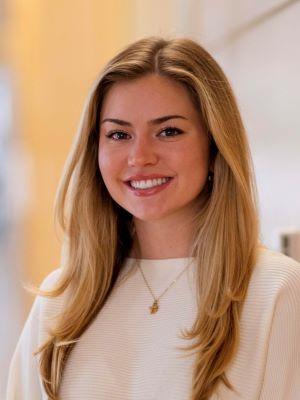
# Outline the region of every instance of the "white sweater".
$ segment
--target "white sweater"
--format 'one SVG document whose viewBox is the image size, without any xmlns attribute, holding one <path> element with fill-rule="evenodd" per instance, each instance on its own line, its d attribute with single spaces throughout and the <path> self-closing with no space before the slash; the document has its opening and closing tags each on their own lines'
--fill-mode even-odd
<svg viewBox="0 0 300 400">
<path fill-rule="evenodd" d="M 138 268 L 125 280 L 119 281 L 104 307 L 73 349 L 65 367 L 60 393 L 61 400 L 188 400 L 191 391 L 193 364 L 193 356 L 186 357 L 175 347 L 188 343 L 178 337 L 180 329 L 192 326 L 196 313 L 195 262 L 187 259 L 141 260 L 141 266 L 147 279 L 156 296 L 160 295 L 188 263 L 192 262 L 186 271 L 160 299 L 158 313 L 150 314 L 149 306 L 154 302 Z M 300 400 L 300 265 L 295 261 L 278 253 L 267 250 L 262 250 L 251 280 L 241 319 L 241 340 L 238 353 L 228 371 L 228 377 L 238 394 L 220 386 L 219 391 L 210 398 L 214 400 Z M 31 354 L 46 337 L 46 320 L 62 308 L 63 297 L 52 299 L 37 297 L 24 328 L 11 363 L 7 392 L 7 400 L 33 400 L 48 399 L 40 383 L 36 358 Z M 60 273 L 59 269 L 52 272 L 42 284 L 43 289 L 51 287 Z M 132 266 L 133 260 L 128 258 L 124 268 L 124 273 Z"/>
</svg>

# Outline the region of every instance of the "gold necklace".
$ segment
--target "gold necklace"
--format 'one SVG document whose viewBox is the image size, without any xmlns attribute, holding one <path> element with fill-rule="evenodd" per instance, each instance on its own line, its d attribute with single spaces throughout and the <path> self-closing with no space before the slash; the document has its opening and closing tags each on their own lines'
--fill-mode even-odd
<svg viewBox="0 0 300 400">
<path fill-rule="evenodd" d="M 179 274 L 163 292 L 160 296 L 156 297 L 153 292 L 146 278 L 138 260 L 137 259 L 137 264 L 140 271 L 147 287 L 152 296 L 154 300 L 153 304 L 149 307 L 151 315 L 157 312 L 159 308 L 158 300 L 165 294 L 170 287 L 174 285 L 177 281 L 183 274 L 191 264 L 191 262 L 189 263 L 188 264 Z"/>
</svg>

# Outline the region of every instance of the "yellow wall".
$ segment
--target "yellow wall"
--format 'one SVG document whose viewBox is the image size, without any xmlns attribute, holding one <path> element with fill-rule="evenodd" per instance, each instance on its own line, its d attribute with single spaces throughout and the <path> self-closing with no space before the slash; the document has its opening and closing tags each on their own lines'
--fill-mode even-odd
<svg viewBox="0 0 300 400">
<path fill-rule="evenodd" d="M 132 33 L 131 27 L 132 11 L 134 4 L 130 1 L 114 0 L 38 1 L 10 0 L 8 14 L 8 35 L 10 39 L 9 60 L 14 75 L 15 111 L 17 118 L 16 128 L 32 162 L 31 171 L 30 203 L 23 228 L 23 255 L 25 267 L 24 278 L 37 283 L 51 270 L 59 266 L 60 244 L 55 232 L 53 221 L 53 202 L 57 185 L 67 153 L 78 124 L 84 100 L 90 86 L 103 64 L 119 49 L 131 41 Z"/>
</svg>

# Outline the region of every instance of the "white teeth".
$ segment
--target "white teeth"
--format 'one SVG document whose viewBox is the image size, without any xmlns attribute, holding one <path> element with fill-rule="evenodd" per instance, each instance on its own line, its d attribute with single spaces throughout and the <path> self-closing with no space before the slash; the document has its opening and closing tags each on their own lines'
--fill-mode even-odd
<svg viewBox="0 0 300 400">
<path fill-rule="evenodd" d="M 161 185 L 167 182 L 170 178 L 159 178 L 157 179 L 153 179 L 134 181 L 130 181 L 130 185 L 134 188 L 139 189 L 146 189 Z"/>
</svg>

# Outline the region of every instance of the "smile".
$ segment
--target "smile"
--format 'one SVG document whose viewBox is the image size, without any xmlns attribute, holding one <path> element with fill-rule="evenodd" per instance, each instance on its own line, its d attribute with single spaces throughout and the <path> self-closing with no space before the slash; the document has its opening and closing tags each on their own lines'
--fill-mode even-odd
<svg viewBox="0 0 300 400">
<path fill-rule="evenodd" d="M 163 177 L 163 178 L 150 179 L 144 180 L 133 180 L 129 182 L 130 186 L 134 188 L 135 189 L 147 189 L 155 187 L 160 186 L 168 182 L 171 178 L 167 177 Z"/>
</svg>

